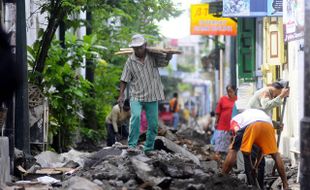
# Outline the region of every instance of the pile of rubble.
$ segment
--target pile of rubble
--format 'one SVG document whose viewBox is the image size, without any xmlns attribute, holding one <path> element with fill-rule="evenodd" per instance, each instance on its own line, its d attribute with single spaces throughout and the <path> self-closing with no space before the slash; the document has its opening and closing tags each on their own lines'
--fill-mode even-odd
<svg viewBox="0 0 310 190">
<path fill-rule="evenodd" d="M 219 175 L 217 163 L 216 161 L 207 161 L 199 165 L 196 163 L 195 156 L 183 149 L 184 152 L 175 153 L 173 148 L 168 152 L 164 150 L 157 150 L 153 155 L 148 157 L 143 154 L 129 155 L 125 149 L 120 152 L 120 149 L 115 147 L 110 149 L 105 149 L 99 152 L 85 164 L 85 166 L 82 170 L 78 171 L 76 175 L 87 179 L 94 182 L 103 189 L 126 189 L 130 190 L 139 189 L 197 189 L 247 189 L 246 185 L 241 183 L 238 179 Z M 107 151 L 116 153 L 113 155 L 104 154 Z M 174 144 L 172 145 L 168 145 L 166 148 L 171 146 L 178 145 Z M 160 140 L 168 140 L 162 137 Z M 171 143 L 171 141 L 167 141 L 166 144 Z M 179 146 L 178 152 L 182 150 Z"/>
<path fill-rule="evenodd" d="M 140 145 L 140 153 L 130 155 L 127 151 L 127 146 L 117 143 L 112 147 L 106 147 L 94 153 L 84 153 L 72 150 L 67 153 L 61 155 L 51 152 L 43 152 L 35 157 L 36 161 L 31 167 L 19 166 L 20 179 L 24 181 L 16 180 L 16 183 L 7 184 L 4 189 L 72 189 L 99 190 L 104 189 L 115 190 L 158 189 L 169 189 L 173 190 L 182 189 L 195 190 L 212 189 L 216 190 L 247 189 L 256 189 L 249 187 L 235 175 L 229 176 L 224 176 L 219 173 L 220 167 L 220 163 L 212 159 L 213 152 L 212 148 L 209 144 L 210 136 L 204 133 L 198 132 L 192 128 L 185 128 L 180 130 L 175 134 L 165 128 L 160 131 L 161 136 L 157 137 L 155 143 L 155 150 L 152 155 L 144 155 Z M 276 188 L 280 181 L 276 178 L 267 178 L 272 186 Z M 290 170 L 293 175 L 288 175 L 291 179 L 298 171 Z"/>
</svg>

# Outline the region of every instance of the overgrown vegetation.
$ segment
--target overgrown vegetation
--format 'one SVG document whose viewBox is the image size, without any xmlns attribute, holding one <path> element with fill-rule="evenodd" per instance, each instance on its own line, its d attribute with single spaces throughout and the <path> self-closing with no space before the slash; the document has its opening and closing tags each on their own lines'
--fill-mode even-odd
<svg viewBox="0 0 310 190">
<path fill-rule="evenodd" d="M 105 118 L 112 106 L 116 101 L 118 94 L 118 85 L 120 76 L 126 57 L 112 55 L 121 47 L 126 47 L 131 36 L 135 33 L 144 33 L 151 43 L 156 43 L 160 38 L 157 22 L 163 19 L 178 15 L 180 13 L 170 0 L 77 0 L 51 0 L 43 2 L 40 12 L 48 14 L 47 23 L 47 28 L 41 31 L 38 39 L 32 46 L 28 48 L 28 60 L 31 71 L 29 74 L 29 82 L 39 85 L 42 90 L 49 101 L 50 116 L 50 139 L 53 139 L 53 148 L 57 151 L 61 152 L 71 145 L 77 133 L 81 134 L 82 140 L 90 140 L 96 142 L 105 137 Z M 84 125 L 82 121 L 84 115 L 83 112 L 84 105 L 91 107 L 95 104 L 96 114 L 96 119 L 99 127 L 95 130 Z M 81 73 L 85 68 L 85 60 L 91 60 L 94 64 L 94 81 L 90 82 L 83 77 Z M 75 34 L 75 30 L 83 26 L 91 27 L 92 31 L 92 35 L 87 35 L 80 39 Z M 55 38 L 55 32 L 61 23 L 64 23 L 66 31 L 65 40 L 61 41 Z M 89 22 L 76 17 L 82 10 L 90 12 L 94 15 Z M 89 92 L 91 88 L 95 92 L 93 97 Z"/>
</svg>

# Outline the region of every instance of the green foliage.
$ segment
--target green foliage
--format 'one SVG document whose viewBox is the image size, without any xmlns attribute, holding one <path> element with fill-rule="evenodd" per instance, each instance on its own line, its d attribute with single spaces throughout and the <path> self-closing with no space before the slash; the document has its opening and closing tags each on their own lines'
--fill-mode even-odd
<svg viewBox="0 0 310 190">
<path fill-rule="evenodd" d="M 195 66 L 194 68 L 192 64 L 178 64 L 178 66 L 177 66 L 179 71 L 181 71 L 191 73 L 195 72 Z"/>
<path fill-rule="evenodd" d="M 144 34 L 148 40 L 148 45 L 157 44 L 160 40 L 159 29 L 157 23 L 163 19 L 167 19 L 172 16 L 176 16 L 181 13 L 173 4 L 170 0 L 131 0 L 105 1 L 91 0 L 93 4 L 89 4 L 88 9 L 92 11 L 94 16 L 91 24 L 93 32 L 97 33 L 100 40 L 103 46 L 108 47 L 108 50 L 102 55 L 104 59 L 114 64 L 119 64 L 120 62 L 124 62 L 124 59 L 115 58 L 115 56 L 111 56 L 115 52 L 119 50 L 120 48 L 128 46 L 128 42 L 133 34 L 140 33 Z"/>
<path fill-rule="evenodd" d="M 45 96 L 48 97 L 50 109 L 50 139 L 57 134 L 61 134 L 66 137 L 61 140 L 61 146 L 65 147 L 71 144 L 74 133 L 79 127 L 82 134 L 85 132 L 85 136 L 89 137 L 90 133 L 92 137 L 101 136 L 95 132 L 91 133 L 81 127 L 80 117 L 79 116 L 82 108 L 81 106 L 83 102 L 91 101 L 88 91 L 94 85 L 83 78 L 80 74 L 80 70 L 84 63 L 85 57 L 92 58 L 95 63 L 99 60 L 100 51 L 96 48 L 92 48 L 96 40 L 96 35 L 85 36 L 83 40 L 80 40 L 75 36 L 69 33 L 66 36 L 66 48 L 63 49 L 60 45 L 60 41 L 54 40 L 49 50 L 48 58 L 46 60 L 46 66 L 42 74 L 43 78 L 42 84 Z M 28 57 L 29 65 L 32 65 L 34 54 L 36 51 L 36 42 L 33 47 L 34 48 L 28 47 L 29 56 Z M 39 73 L 30 73 L 30 83 L 34 76 Z"/>
<path fill-rule="evenodd" d="M 95 71 L 96 77 L 94 85 L 94 88 L 96 92 L 96 102 L 97 114 L 98 122 L 100 126 L 105 126 L 105 118 L 111 110 L 112 107 L 116 102 L 119 92 L 118 88 L 120 76 L 122 71 L 122 67 L 109 64 L 107 64 L 104 60 L 100 60 Z"/>
<path fill-rule="evenodd" d="M 190 91 L 192 87 L 192 85 L 185 83 L 178 83 L 178 87 L 179 91 L 183 92 Z"/>
</svg>

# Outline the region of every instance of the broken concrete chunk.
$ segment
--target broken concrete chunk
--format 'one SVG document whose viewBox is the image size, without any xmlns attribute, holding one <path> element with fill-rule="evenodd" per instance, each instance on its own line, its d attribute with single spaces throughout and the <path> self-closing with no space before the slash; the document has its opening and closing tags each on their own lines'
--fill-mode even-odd
<svg viewBox="0 0 310 190">
<path fill-rule="evenodd" d="M 109 156 L 118 156 L 122 154 L 122 150 L 117 148 L 111 147 L 106 147 L 97 152 L 86 159 L 85 162 L 84 166 L 86 167 L 90 167 L 99 163 Z"/>
<path fill-rule="evenodd" d="M 204 184 L 188 184 L 186 189 L 189 190 L 205 190 L 206 189 Z"/>
<path fill-rule="evenodd" d="M 65 157 L 62 156 L 54 152 L 48 151 L 46 151 L 36 156 L 35 157 L 37 163 L 40 164 L 41 167 L 47 168 L 62 167 L 64 164 L 66 160 Z"/>
<path fill-rule="evenodd" d="M 275 164 L 274 160 L 270 157 L 265 156 L 267 157 L 263 158 L 265 159 L 265 175 L 268 175 L 266 176 L 272 175 L 274 166 Z"/>
<path fill-rule="evenodd" d="M 200 165 L 200 162 L 198 158 L 194 155 L 185 149 L 178 145 L 166 138 L 165 137 L 157 136 L 155 141 L 160 141 L 162 142 L 157 144 L 162 144 L 165 146 L 161 148 L 163 149 L 165 148 L 175 153 L 178 153 L 190 159 L 195 163 L 198 165 Z M 156 145 L 156 142 L 155 143 Z"/>
<path fill-rule="evenodd" d="M 69 152 L 63 153 L 60 155 L 64 157 L 69 161 L 74 161 L 74 163 L 78 163 L 80 167 L 81 166 L 84 167 L 84 163 L 86 159 L 87 158 L 92 155 L 91 153 L 78 151 L 74 149 L 71 149 Z M 73 169 L 73 166 L 62 166 L 65 167 L 72 167 Z"/>
<path fill-rule="evenodd" d="M 166 161 L 163 160 L 155 162 L 153 164 L 157 169 L 157 167 L 167 176 L 174 178 L 181 178 L 185 179 L 190 177 L 194 175 L 194 169 L 196 165 L 192 163 L 186 163 L 181 160 L 173 159 L 174 160 Z"/>
<path fill-rule="evenodd" d="M 218 162 L 213 160 L 209 161 L 207 161 L 201 162 L 201 165 L 205 171 L 206 172 L 218 173 L 219 171 L 218 166 Z"/>
<path fill-rule="evenodd" d="M 133 166 L 138 177 L 145 182 L 149 182 L 152 186 L 167 187 L 169 187 L 170 181 L 171 183 L 171 178 L 169 177 L 164 177 L 164 175 L 157 173 L 160 171 L 154 170 L 153 166 L 147 164 L 139 160 L 134 157 L 133 157 L 130 159 Z"/>
<path fill-rule="evenodd" d="M 206 133 L 200 133 L 202 132 L 196 129 L 198 128 L 182 127 L 176 134 L 179 136 L 189 140 L 195 141 L 193 142 L 204 145 L 205 144 L 210 144 L 210 142 L 211 136 Z"/>
<path fill-rule="evenodd" d="M 137 182 L 135 180 L 131 179 L 127 181 L 124 185 L 124 187 L 128 189 L 129 190 L 134 190 L 138 189 L 137 186 Z"/>
<path fill-rule="evenodd" d="M 166 134 L 164 136 L 168 139 L 172 141 L 176 141 L 177 139 L 176 135 L 171 132 L 170 130 L 167 130 Z"/>
<path fill-rule="evenodd" d="M 63 183 L 63 189 L 66 190 L 82 190 L 80 189 L 87 190 L 104 190 L 101 187 L 85 178 L 75 176 L 64 182 Z"/>
<path fill-rule="evenodd" d="M 271 187 L 271 189 L 281 189 L 282 185 L 282 181 L 280 177 L 278 177 L 273 183 Z"/>
<path fill-rule="evenodd" d="M 103 184 L 103 182 L 97 179 L 93 180 L 93 182 L 100 186 L 104 185 Z"/>
<path fill-rule="evenodd" d="M 60 183 L 60 180 L 47 176 L 45 176 L 37 178 L 37 181 L 44 184 L 49 184 Z"/>
</svg>

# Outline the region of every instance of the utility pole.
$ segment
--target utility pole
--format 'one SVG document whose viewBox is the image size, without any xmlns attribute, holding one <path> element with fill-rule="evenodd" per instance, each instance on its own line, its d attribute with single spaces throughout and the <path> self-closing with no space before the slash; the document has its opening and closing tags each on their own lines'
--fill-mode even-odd
<svg viewBox="0 0 310 190">
<path fill-rule="evenodd" d="M 220 57 L 219 44 L 218 36 L 216 36 L 214 37 L 215 49 L 215 68 L 215 74 L 214 89 L 214 93 L 215 97 L 213 103 L 212 109 L 215 110 L 216 107 L 216 103 L 220 96 L 220 84 L 219 80 L 220 64 Z"/>
<path fill-rule="evenodd" d="M 15 137 L 16 147 L 22 150 L 27 153 L 30 153 L 30 134 L 29 123 L 28 100 L 28 91 L 27 58 L 27 53 L 26 44 L 27 40 L 26 35 L 26 29 L 25 6 L 25 0 L 17 0 L 16 3 L 16 61 L 20 70 L 19 70 L 22 81 L 22 83 L 19 87 L 16 92 L 16 114 L 15 125 L 16 123 Z"/>
<path fill-rule="evenodd" d="M 236 53 L 237 55 L 236 48 L 237 46 L 236 41 L 236 37 L 234 36 L 233 35 L 230 39 L 230 56 L 231 54 L 230 59 L 230 75 L 231 79 L 230 80 L 231 82 L 229 83 L 235 86 L 237 86 L 237 84 L 236 77 L 237 79 L 236 72 L 236 64 L 237 66 L 236 59 Z"/>
<path fill-rule="evenodd" d="M 304 61 L 305 59 L 304 68 L 304 116 L 302 120 L 301 121 L 301 133 L 300 131 L 301 137 L 300 136 L 301 141 L 300 150 L 301 150 L 300 173 L 300 182 L 301 180 L 300 186 L 301 190 L 306 190 L 310 189 L 310 164 L 309 166 L 310 160 L 310 138 L 309 140 L 310 132 L 310 82 L 306 82 L 310 80 L 310 2 L 307 0 L 305 0 L 305 36 L 304 34 L 305 43 L 304 41 L 305 46 L 304 50 L 305 56 Z"/>
</svg>

